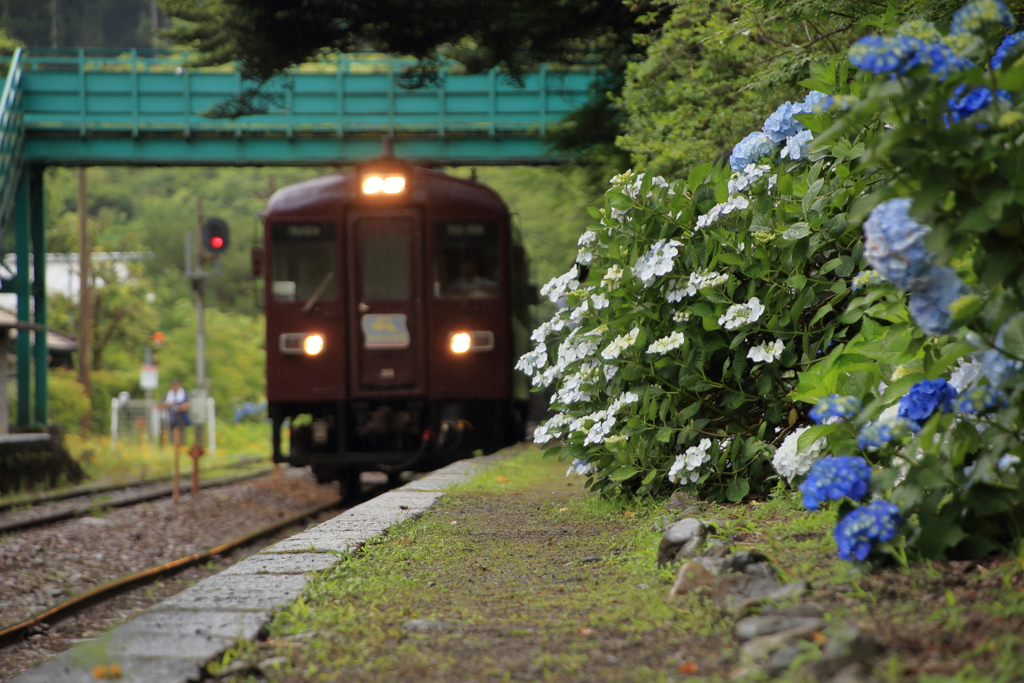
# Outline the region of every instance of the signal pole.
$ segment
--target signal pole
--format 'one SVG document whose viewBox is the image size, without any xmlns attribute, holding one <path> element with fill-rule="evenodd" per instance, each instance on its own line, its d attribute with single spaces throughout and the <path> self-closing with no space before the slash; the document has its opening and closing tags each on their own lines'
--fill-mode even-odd
<svg viewBox="0 0 1024 683">
<path fill-rule="evenodd" d="M 197 296 L 196 300 L 197 318 L 196 349 L 196 375 L 197 387 L 206 389 L 205 340 L 204 309 L 204 290 L 205 284 L 203 279 L 192 279 Z M 201 244 L 203 237 L 203 211 L 202 198 L 200 195 L 197 199 L 197 243 Z M 197 260 L 201 266 L 202 258 L 200 249 L 200 254 L 197 254 Z"/>
</svg>

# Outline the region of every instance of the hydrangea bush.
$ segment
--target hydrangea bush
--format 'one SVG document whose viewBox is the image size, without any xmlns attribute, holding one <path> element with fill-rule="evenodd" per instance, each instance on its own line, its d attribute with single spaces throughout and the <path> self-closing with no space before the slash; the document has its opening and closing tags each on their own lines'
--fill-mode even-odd
<svg viewBox="0 0 1024 683">
<path fill-rule="evenodd" d="M 837 323 L 862 246 L 860 231 L 848 225 L 845 214 L 850 198 L 861 195 L 873 179 L 867 174 L 851 178 L 847 164 L 864 150 L 847 142 L 814 152 L 812 128 L 822 131 L 832 120 L 823 114 L 827 96 L 812 91 L 802 102 L 785 104 L 765 120 L 764 129 L 737 144 L 728 166 L 705 164 L 694 169 L 686 180 L 672 181 L 630 172 L 614 178 L 603 208 L 591 211 L 596 221 L 581 237 L 576 266 L 542 287 L 542 294 L 565 307 L 533 332 L 536 348 L 518 362 L 537 387 L 552 386 L 554 415 L 533 436 L 537 443 L 562 442 L 552 449 L 563 458 L 591 465 L 590 486 L 605 493 L 629 492 L 658 493 L 680 485 L 716 500 L 736 500 L 774 486 L 772 451 L 802 420 L 790 396 L 799 371 L 823 358 L 828 348 L 858 334 L 859 323 Z"/>
<path fill-rule="evenodd" d="M 694 168 L 686 179 L 671 181 L 632 171 L 617 177 L 581 241 L 576 266 L 541 290 L 562 310 L 533 333 L 536 348 L 518 363 L 538 388 L 553 386 L 555 415 L 534 434 L 602 493 L 656 493 L 679 486 L 714 500 L 738 500 L 784 481 L 800 487 L 811 508 L 841 500 L 835 538 L 842 558 L 860 561 L 877 551 L 897 557 L 982 554 L 1016 539 L 1024 528 L 1024 412 L 1024 48 L 1024 32 L 1005 36 L 1015 21 L 999 0 L 975 0 L 954 14 L 948 31 L 924 21 L 909 21 L 890 34 L 865 37 L 851 47 L 848 63 L 812 67 L 805 100 L 785 103 L 734 147 L 727 166 L 707 164 Z"/>
<path fill-rule="evenodd" d="M 836 455 L 861 453 L 873 466 L 872 488 L 880 514 L 857 507 L 839 522 L 843 529 L 870 528 L 872 532 L 839 542 L 840 552 L 863 560 L 872 546 L 896 556 L 977 556 L 1019 541 L 1024 525 L 1024 484 L 1019 465 L 1024 452 L 1024 200 L 1024 33 L 1010 33 L 1015 19 L 999 0 L 976 0 L 955 13 L 947 32 L 923 21 L 903 25 L 895 34 L 863 38 L 850 49 L 850 62 L 864 70 L 853 87 L 861 96 L 843 100 L 848 110 L 820 140 L 864 139 L 866 147 L 858 171 L 887 178 L 851 206 L 850 221 L 862 222 L 869 275 L 863 276 L 841 319 L 865 318 L 860 335 L 803 375 L 794 397 L 809 402 L 824 398 L 838 373 L 862 376 L 843 393 L 865 405 L 858 414 L 807 429 L 796 446 Z"/>
</svg>

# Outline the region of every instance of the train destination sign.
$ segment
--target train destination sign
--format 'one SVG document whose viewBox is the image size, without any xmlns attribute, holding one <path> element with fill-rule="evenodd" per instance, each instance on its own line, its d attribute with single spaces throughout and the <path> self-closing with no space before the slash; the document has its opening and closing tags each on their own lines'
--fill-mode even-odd
<svg viewBox="0 0 1024 683">
<path fill-rule="evenodd" d="M 364 348 L 374 350 L 392 350 L 410 348 L 410 335 L 406 323 L 407 316 L 403 314 L 366 314 L 361 317 L 361 325 L 364 336 Z"/>
</svg>

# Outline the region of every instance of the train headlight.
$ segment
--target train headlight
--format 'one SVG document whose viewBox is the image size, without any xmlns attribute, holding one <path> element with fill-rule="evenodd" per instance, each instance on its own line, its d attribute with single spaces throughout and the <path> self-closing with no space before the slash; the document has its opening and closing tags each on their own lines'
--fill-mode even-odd
<svg viewBox="0 0 1024 683">
<path fill-rule="evenodd" d="M 287 333 L 280 335 L 279 349 L 282 354 L 287 355 L 300 355 L 315 356 L 320 354 L 325 349 L 325 340 L 324 336 L 318 333 Z"/>
<path fill-rule="evenodd" d="M 324 339 L 320 334 L 312 334 L 305 337 L 302 344 L 303 351 L 306 355 L 315 356 L 322 352 L 325 344 Z"/>
<path fill-rule="evenodd" d="M 470 350 L 472 341 L 471 336 L 467 333 L 457 333 L 452 335 L 450 345 L 452 351 L 457 354 L 465 353 Z"/>
<path fill-rule="evenodd" d="M 452 334 L 450 338 L 450 347 L 453 353 L 458 354 L 463 354 L 467 352 L 486 352 L 494 350 L 494 334 L 490 331 L 469 331 L 467 332 L 457 332 Z"/>
<path fill-rule="evenodd" d="M 364 177 L 362 181 L 362 192 L 367 195 L 386 194 L 398 194 L 404 191 L 406 186 L 406 180 L 404 176 L 400 175 L 370 175 Z"/>
</svg>

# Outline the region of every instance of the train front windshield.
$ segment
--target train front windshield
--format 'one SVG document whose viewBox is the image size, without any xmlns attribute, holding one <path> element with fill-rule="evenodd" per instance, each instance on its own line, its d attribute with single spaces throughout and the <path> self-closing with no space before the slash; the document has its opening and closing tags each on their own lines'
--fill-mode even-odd
<svg viewBox="0 0 1024 683">
<path fill-rule="evenodd" d="M 277 224 L 272 227 L 271 235 L 272 245 L 272 297 L 277 302 L 306 301 L 316 295 L 317 301 L 331 301 L 337 299 L 338 285 L 336 255 L 337 251 L 334 226 L 324 224 Z"/>
<path fill-rule="evenodd" d="M 499 276 L 499 252 L 496 228 L 493 224 L 481 222 L 444 222 L 437 225 L 434 236 L 435 268 L 434 295 L 443 298 L 492 298 L 497 296 Z"/>
</svg>

